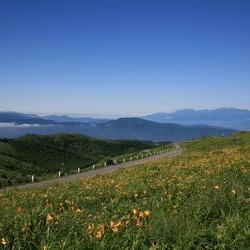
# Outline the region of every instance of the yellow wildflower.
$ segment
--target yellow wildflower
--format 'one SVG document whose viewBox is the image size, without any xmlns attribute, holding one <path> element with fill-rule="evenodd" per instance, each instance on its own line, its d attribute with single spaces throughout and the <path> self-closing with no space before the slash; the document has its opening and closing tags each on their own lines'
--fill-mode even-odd
<svg viewBox="0 0 250 250">
<path fill-rule="evenodd" d="M 28 231 L 29 229 L 28 225 L 25 223 L 22 227 L 22 232 L 24 232 L 24 233 Z"/>
<path fill-rule="evenodd" d="M 125 223 L 125 225 L 128 225 L 129 224 L 129 220 L 126 220 Z"/>
<path fill-rule="evenodd" d="M 141 227 L 143 226 L 143 223 L 139 220 L 141 219 L 137 219 L 136 224 L 136 226 Z"/>
<path fill-rule="evenodd" d="M 119 227 L 123 225 L 123 224 L 122 220 L 120 220 L 116 223 L 112 221 L 110 223 L 110 228 L 113 232 L 117 232 Z"/>
<path fill-rule="evenodd" d="M 0 245 L 4 245 L 2 246 L 7 245 L 7 240 L 4 238 L 2 238 L 0 243 L 2 244 Z"/>
<path fill-rule="evenodd" d="M 16 212 L 19 214 L 25 211 L 24 210 L 24 209 L 20 207 L 18 207 L 17 209 L 16 207 Z"/>
<path fill-rule="evenodd" d="M 79 207 L 77 210 L 76 208 L 76 213 L 82 213 L 82 211 Z"/>
<path fill-rule="evenodd" d="M 111 230 L 116 233 L 117 231 L 118 233 L 118 228 L 116 227 L 111 227 Z"/>
<path fill-rule="evenodd" d="M 140 218 L 144 217 L 144 212 L 142 211 L 139 212 L 139 216 Z"/>
<path fill-rule="evenodd" d="M 103 224 L 100 224 L 98 227 L 98 229 L 96 233 L 96 238 L 102 238 L 105 232 L 105 228 Z"/>
<path fill-rule="evenodd" d="M 137 214 L 137 210 L 135 209 L 132 210 L 132 211 L 135 216 Z"/>
<path fill-rule="evenodd" d="M 47 215 L 46 221 L 47 223 L 51 223 L 58 224 L 58 221 L 57 223 L 56 219 L 53 214 L 49 213 Z"/>
<path fill-rule="evenodd" d="M 92 234 L 94 230 L 94 224 L 90 224 L 89 223 L 88 228 L 87 230 L 88 234 Z"/>
</svg>

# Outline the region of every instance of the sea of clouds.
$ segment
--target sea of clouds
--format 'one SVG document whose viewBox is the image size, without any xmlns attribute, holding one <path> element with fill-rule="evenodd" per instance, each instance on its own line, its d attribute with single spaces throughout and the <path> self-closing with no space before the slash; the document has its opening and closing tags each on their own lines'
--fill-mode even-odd
<svg viewBox="0 0 250 250">
<path fill-rule="evenodd" d="M 39 124 L 17 124 L 13 122 L 0 122 L 0 128 L 26 128 L 37 127 L 41 127 L 41 125 Z"/>
</svg>

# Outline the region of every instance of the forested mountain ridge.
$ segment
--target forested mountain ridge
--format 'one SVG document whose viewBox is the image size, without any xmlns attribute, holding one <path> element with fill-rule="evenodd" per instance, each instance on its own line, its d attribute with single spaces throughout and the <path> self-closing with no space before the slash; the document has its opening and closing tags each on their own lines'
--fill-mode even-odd
<svg viewBox="0 0 250 250">
<path fill-rule="evenodd" d="M 151 142 L 129 141 L 109 141 L 99 140 L 78 134 L 57 134 L 48 136 L 36 135 L 28 135 L 14 139 L 4 139 L 0 140 L 0 186 L 4 186 L 21 182 L 30 181 L 31 173 L 40 176 L 50 174 L 55 174 L 63 167 L 66 172 L 77 169 L 78 167 L 82 169 L 103 159 L 107 159 L 114 156 L 133 152 L 153 147 L 155 145 Z"/>
</svg>

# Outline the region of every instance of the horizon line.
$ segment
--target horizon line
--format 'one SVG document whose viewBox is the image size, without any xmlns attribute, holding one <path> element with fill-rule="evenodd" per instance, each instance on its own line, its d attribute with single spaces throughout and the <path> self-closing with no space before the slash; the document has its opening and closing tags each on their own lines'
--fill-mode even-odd
<svg viewBox="0 0 250 250">
<path fill-rule="evenodd" d="M 140 117 L 147 116 L 155 114 L 175 113 L 175 112 L 187 110 L 199 111 L 203 111 L 207 110 L 212 111 L 212 110 L 229 109 L 243 110 L 250 111 L 250 108 L 244 108 L 230 106 L 230 107 L 207 108 L 199 108 L 201 109 L 194 108 L 190 108 L 176 109 L 173 111 L 163 111 L 147 113 L 129 114 L 130 113 L 112 114 L 97 114 L 85 113 L 87 114 L 81 113 L 71 113 L 51 112 L 39 112 L 21 111 L 5 110 L 1 110 L 0 112 L 20 113 L 22 114 L 33 115 L 37 115 L 42 117 L 47 116 L 53 115 L 58 116 L 70 116 L 76 118 L 83 118 L 81 117 L 87 118 L 106 119 L 110 119 L 130 117 Z"/>
</svg>

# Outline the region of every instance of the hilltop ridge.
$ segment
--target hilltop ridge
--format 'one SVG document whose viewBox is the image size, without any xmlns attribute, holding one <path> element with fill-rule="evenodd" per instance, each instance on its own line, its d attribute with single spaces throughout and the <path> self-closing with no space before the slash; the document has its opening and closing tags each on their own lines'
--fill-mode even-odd
<svg viewBox="0 0 250 250">
<path fill-rule="evenodd" d="M 129 141 L 108 141 L 100 140 L 79 134 L 57 134 L 48 136 L 38 135 L 28 135 L 13 139 L 4 139 L 0 140 L 0 187 L 2 187 L 25 182 L 30 182 L 31 174 L 35 174 L 37 178 L 50 174 L 57 174 L 58 170 L 64 170 L 69 174 L 72 170 L 76 170 L 78 167 L 82 169 L 101 160 L 110 158 L 114 156 L 133 152 L 154 147 L 153 142 Z"/>
</svg>

